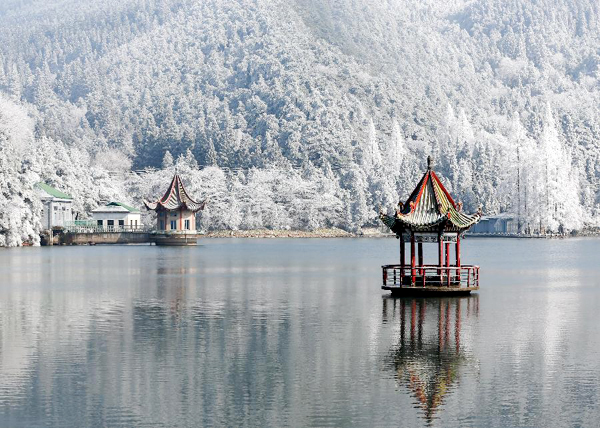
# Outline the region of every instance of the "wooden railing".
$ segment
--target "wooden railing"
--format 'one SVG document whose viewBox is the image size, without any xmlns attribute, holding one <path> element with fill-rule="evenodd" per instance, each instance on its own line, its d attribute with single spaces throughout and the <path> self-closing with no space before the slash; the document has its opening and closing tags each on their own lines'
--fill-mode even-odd
<svg viewBox="0 0 600 428">
<path fill-rule="evenodd" d="M 470 288 L 479 287 L 479 266 L 470 265 L 442 267 L 435 265 L 421 265 L 414 268 L 410 266 L 392 265 L 382 266 L 383 280 L 383 286 L 392 288 L 421 287 L 437 287 Z"/>
</svg>

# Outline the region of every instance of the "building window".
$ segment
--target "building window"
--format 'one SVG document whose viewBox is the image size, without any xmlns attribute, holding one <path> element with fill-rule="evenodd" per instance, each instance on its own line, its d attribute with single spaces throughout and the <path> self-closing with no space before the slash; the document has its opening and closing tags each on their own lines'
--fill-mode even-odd
<svg viewBox="0 0 600 428">
<path fill-rule="evenodd" d="M 114 226 L 114 220 L 107 220 L 107 226 Z"/>
<path fill-rule="evenodd" d="M 97 220 L 97 225 L 99 226 L 103 226 L 103 220 Z"/>
<path fill-rule="evenodd" d="M 159 223 L 159 230 L 164 230 L 165 228 L 164 220 L 160 220 Z"/>
<path fill-rule="evenodd" d="M 59 209 L 57 208 L 59 207 L 55 206 L 53 207 L 54 211 L 57 211 Z"/>
<path fill-rule="evenodd" d="M 186 230 L 190 230 L 190 220 L 185 220 L 185 228 Z"/>
<path fill-rule="evenodd" d="M 176 230 L 176 220 L 171 220 L 170 224 L 171 226 L 171 230 Z"/>
<path fill-rule="evenodd" d="M 124 220 L 118 220 L 119 227 L 120 226 L 124 226 Z"/>
</svg>

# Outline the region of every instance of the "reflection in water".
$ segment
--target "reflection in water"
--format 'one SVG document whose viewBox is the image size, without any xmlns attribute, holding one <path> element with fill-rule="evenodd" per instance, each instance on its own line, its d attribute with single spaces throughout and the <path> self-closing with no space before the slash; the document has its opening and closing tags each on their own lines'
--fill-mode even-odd
<svg viewBox="0 0 600 428">
<path fill-rule="evenodd" d="M 383 299 L 383 323 L 389 323 L 390 314 L 393 320 L 400 319 L 400 343 L 390 352 L 388 366 L 395 370 L 398 381 L 408 389 L 415 400 L 415 405 L 421 409 L 423 417 L 429 425 L 435 418 L 448 393 L 459 385 L 461 366 L 471 363 L 470 352 L 461 343 L 461 323 L 463 317 L 478 316 L 479 306 L 478 295 L 460 298 L 419 299 L 415 298 L 393 298 L 387 295 Z"/>
<path fill-rule="evenodd" d="M 597 262 L 600 240 L 533 240 L 516 243 L 512 240 L 476 240 L 468 246 L 478 251 L 486 273 L 486 286 L 477 297 L 457 299 L 382 299 L 377 265 L 398 246 L 396 240 L 213 240 L 206 247 L 178 248 L 139 246 L 36 248 L 0 251 L 0 427 L 150 427 L 243 426 L 247 427 L 374 426 L 510 427 L 597 426 L 600 419 L 600 336 L 598 330 L 600 307 L 600 269 Z M 543 256 L 551 249 L 556 258 Z"/>
</svg>

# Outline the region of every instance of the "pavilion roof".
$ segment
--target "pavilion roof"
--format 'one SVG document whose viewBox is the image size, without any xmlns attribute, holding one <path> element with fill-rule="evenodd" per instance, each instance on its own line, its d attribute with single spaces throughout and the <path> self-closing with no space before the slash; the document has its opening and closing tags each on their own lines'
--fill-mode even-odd
<svg viewBox="0 0 600 428">
<path fill-rule="evenodd" d="M 453 199 L 431 167 L 431 158 L 428 158 L 428 169 L 423 176 L 405 204 L 401 204 L 395 215 L 391 216 L 381 213 L 380 218 L 393 232 L 400 233 L 402 229 L 425 232 L 444 231 L 451 231 L 460 232 L 466 230 L 481 219 L 481 211 L 471 215 L 461 212 L 461 204 L 456 204 Z"/>
<path fill-rule="evenodd" d="M 203 210 L 205 206 L 205 202 L 200 203 L 193 200 L 188 194 L 179 175 L 175 174 L 169 187 L 162 198 L 161 198 L 155 202 L 144 201 L 144 205 L 150 210 L 154 210 L 163 209 L 168 211 L 172 211 L 182 209 L 186 209 L 195 212 Z"/>
</svg>

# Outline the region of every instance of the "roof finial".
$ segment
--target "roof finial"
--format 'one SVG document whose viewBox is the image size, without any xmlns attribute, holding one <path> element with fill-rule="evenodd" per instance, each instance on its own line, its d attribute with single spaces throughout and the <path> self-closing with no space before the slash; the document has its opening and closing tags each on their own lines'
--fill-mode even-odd
<svg viewBox="0 0 600 428">
<path fill-rule="evenodd" d="M 427 158 L 427 166 L 429 171 L 431 171 L 432 167 L 431 169 L 432 163 L 432 158 L 433 157 L 429 156 Z"/>
</svg>

